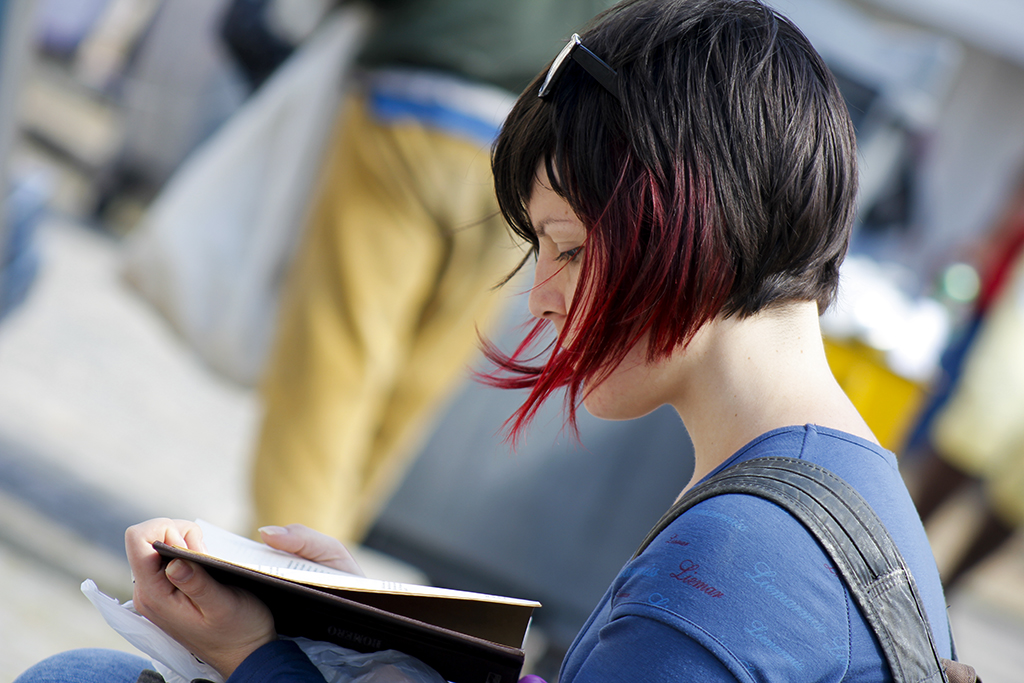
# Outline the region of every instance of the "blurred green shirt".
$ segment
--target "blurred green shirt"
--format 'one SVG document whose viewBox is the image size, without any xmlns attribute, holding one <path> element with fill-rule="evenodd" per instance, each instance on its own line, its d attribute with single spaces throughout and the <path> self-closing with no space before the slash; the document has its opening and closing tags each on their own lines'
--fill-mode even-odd
<svg viewBox="0 0 1024 683">
<path fill-rule="evenodd" d="M 572 33 L 580 30 L 598 13 L 613 3 L 608 0 L 373 0 L 369 3 L 377 12 L 376 23 L 359 61 L 366 67 L 409 67 L 439 70 L 504 88 L 518 95 L 559 51 Z"/>
</svg>

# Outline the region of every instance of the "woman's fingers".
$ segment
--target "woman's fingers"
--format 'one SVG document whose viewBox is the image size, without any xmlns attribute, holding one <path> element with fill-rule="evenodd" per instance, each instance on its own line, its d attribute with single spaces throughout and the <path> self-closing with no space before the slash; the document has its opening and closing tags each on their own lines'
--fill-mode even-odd
<svg viewBox="0 0 1024 683">
<path fill-rule="evenodd" d="M 179 528 L 182 533 L 182 537 L 186 548 L 193 551 L 205 553 L 207 552 L 205 544 L 203 541 L 201 528 L 196 523 L 177 521 L 184 526 Z"/>
<path fill-rule="evenodd" d="M 154 541 L 161 541 L 167 544 L 201 552 L 205 552 L 201 529 L 197 524 L 183 520 L 175 520 L 164 518 L 157 518 L 134 525 L 126 530 L 126 548 L 130 552 L 146 546 L 151 546 Z"/>
<path fill-rule="evenodd" d="M 126 531 L 125 538 L 126 552 L 136 587 L 144 587 L 153 594 L 167 594 L 175 590 L 164 574 L 164 559 L 153 549 L 153 543 L 158 540 L 171 545 L 197 550 L 203 550 L 201 531 L 194 523 L 163 518 L 158 518 L 132 526 Z"/>
<path fill-rule="evenodd" d="M 361 576 L 365 575 L 345 546 L 337 539 L 300 524 L 292 524 L 285 527 L 275 526 L 264 527 L 259 530 L 263 541 L 276 549 L 292 553 L 312 561 L 332 567 L 339 570 Z"/>
</svg>

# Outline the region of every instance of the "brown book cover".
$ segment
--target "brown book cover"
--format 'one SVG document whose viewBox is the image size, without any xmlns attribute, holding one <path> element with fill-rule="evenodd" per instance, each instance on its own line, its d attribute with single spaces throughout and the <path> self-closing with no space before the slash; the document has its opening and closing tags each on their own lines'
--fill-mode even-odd
<svg viewBox="0 0 1024 683">
<path fill-rule="evenodd" d="M 362 653 L 393 649 L 418 658 L 452 683 L 517 683 L 522 668 L 524 655 L 522 646 L 532 613 L 539 603 L 518 599 L 378 581 L 338 573 L 322 574 L 278 568 L 245 566 L 224 559 L 156 542 L 153 547 L 165 558 L 181 558 L 201 564 L 217 581 L 250 591 L 266 604 L 274 616 L 276 629 L 280 635 L 330 642 Z"/>
</svg>

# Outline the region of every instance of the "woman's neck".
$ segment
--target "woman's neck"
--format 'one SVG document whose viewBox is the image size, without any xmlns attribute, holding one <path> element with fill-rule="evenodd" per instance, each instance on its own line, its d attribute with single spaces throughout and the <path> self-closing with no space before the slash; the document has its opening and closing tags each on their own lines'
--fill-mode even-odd
<svg viewBox="0 0 1024 683">
<path fill-rule="evenodd" d="M 717 319 L 703 328 L 678 358 L 679 390 L 672 403 L 679 413 L 694 444 L 696 465 L 689 488 L 757 436 L 777 428 L 812 423 L 837 429 L 875 441 L 875 437 L 833 377 L 825 356 L 818 320 L 817 306 L 812 302 L 800 302 L 771 309 L 747 318 Z"/>
</svg>

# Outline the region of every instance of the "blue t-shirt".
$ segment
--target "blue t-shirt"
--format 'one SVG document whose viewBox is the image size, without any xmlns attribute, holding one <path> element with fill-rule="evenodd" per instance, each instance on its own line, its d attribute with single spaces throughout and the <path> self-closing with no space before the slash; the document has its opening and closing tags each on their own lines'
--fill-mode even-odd
<svg viewBox="0 0 1024 683">
<path fill-rule="evenodd" d="M 715 497 L 697 504 L 669 525 L 640 556 L 625 565 L 576 639 L 563 664 L 560 683 L 692 681 L 891 681 L 885 659 L 869 628 L 823 549 L 800 523 L 776 505 L 755 496 L 732 494 Z M 892 454 L 867 441 L 839 431 L 810 425 L 775 430 L 756 438 L 713 472 L 758 456 L 785 456 L 805 459 L 827 468 L 851 485 L 875 510 L 898 546 L 919 587 L 940 656 L 950 657 L 951 646 L 943 592 L 930 546 Z"/>
</svg>

